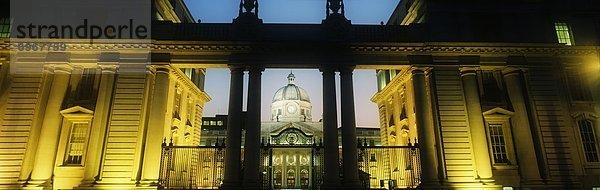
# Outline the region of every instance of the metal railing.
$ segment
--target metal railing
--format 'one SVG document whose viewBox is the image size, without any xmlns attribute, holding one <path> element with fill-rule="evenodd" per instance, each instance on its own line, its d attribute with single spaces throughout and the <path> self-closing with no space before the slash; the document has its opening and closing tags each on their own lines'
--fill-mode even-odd
<svg viewBox="0 0 600 190">
<path fill-rule="evenodd" d="M 303 145 L 279 145 L 263 144 L 261 147 L 261 162 L 260 169 L 262 173 L 261 177 L 263 184 L 263 189 L 320 189 L 323 179 L 324 172 L 323 169 L 323 147 L 321 144 Z"/>
<path fill-rule="evenodd" d="M 365 188 L 374 189 L 411 189 L 415 188 L 420 184 L 421 166 L 418 144 L 409 144 L 406 146 L 369 146 L 366 144 L 359 144 L 359 153 L 358 158 L 359 172 L 359 176 Z"/>
<path fill-rule="evenodd" d="M 260 164 L 261 180 L 263 189 L 320 189 L 323 182 L 323 145 L 272 145 L 263 143 L 261 147 Z M 159 178 L 159 184 L 161 188 L 170 189 L 217 189 L 221 186 L 224 175 L 224 164 L 225 146 L 218 144 L 214 146 L 174 146 L 170 144 L 163 144 Z M 419 149 L 417 144 L 405 146 L 370 146 L 359 143 L 358 153 L 359 176 L 365 188 L 372 189 L 414 189 L 420 184 L 421 166 L 419 155 Z"/>
<path fill-rule="evenodd" d="M 221 186 L 224 175 L 223 171 L 224 167 L 224 161 L 225 147 L 221 145 L 209 146 L 174 146 L 171 144 L 167 145 L 163 143 L 161 162 L 159 177 L 159 184 L 161 188 L 172 189 L 217 189 Z"/>
</svg>

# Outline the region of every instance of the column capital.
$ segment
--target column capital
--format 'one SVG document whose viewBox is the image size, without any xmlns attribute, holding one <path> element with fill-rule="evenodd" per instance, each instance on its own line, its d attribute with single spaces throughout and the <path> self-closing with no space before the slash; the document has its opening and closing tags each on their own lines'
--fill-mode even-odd
<svg viewBox="0 0 600 190">
<path fill-rule="evenodd" d="M 262 73 L 265 69 L 266 68 L 262 65 L 249 65 L 248 67 L 247 65 L 247 69 L 251 75 L 253 73 L 259 74 L 263 74 Z"/>
<path fill-rule="evenodd" d="M 54 63 L 52 64 L 46 64 L 45 66 L 47 71 L 54 74 L 71 74 L 74 69 L 73 65 L 66 63 Z"/>
<path fill-rule="evenodd" d="M 355 68 L 355 66 L 341 66 L 339 67 L 340 75 L 352 75 L 353 72 Z"/>
<path fill-rule="evenodd" d="M 100 62 L 102 63 L 98 63 L 98 67 L 101 69 L 101 73 L 104 74 L 112 74 L 116 73 L 116 72 L 118 68 L 118 63 L 104 63 Z"/>
<path fill-rule="evenodd" d="M 170 66 L 166 65 L 155 65 L 154 68 L 156 73 L 164 73 L 168 74 L 170 72 L 171 68 Z"/>
<path fill-rule="evenodd" d="M 319 67 L 319 71 L 323 73 L 323 74 L 328 73 L 334 73 L 338 70 L 336 66 L 332 65 L 322 65 Z"/>
<path fill-rule="evenodd" d="M 527 72 L 527 68 L 519 67 L 513 67 L 509 66 L 502 69 L 502 72 L 505 77 L 509 76 L 516 75 Z"/>
<path fill-rule="evenodd" d="M 240 72 L 243 73 L 244 70 L 245 72 L 245 67 L 240 65 L 229 65 L 228 68 L 229 68 L 231 73 L 234 74 L 232 73 L 236 73 Z"/>
<path fill-rule="evenodd" d="M 430 69 L 431 71 L 431 67 L 414 66 L 410 68 L 410 70 L 413 75 L 418 74 L 424 74 L 428 72 Z"/>
<path fill-rule="evenodd" d="M 101 70 L 102 74 L 112 74 L 116 73 L 120 59 L 120 53 L 118 52 L 102 52 L 99 57 L 98 64 L 98 66 Z"/>
<path fill-rule="evenodd" d="M 46 55 L 45 64 L 46 70 L 50 71 L 52 73 L 59 74 L 71 74 L 72 70 L 74 69 L 72 64 L 71 66 L 70 61 L 70 53 L 66 52 L 50 52 Z"/>
<path fill-rule="evenodd" d="M 470 66 L 472 67 L 460 67 L 459 70 L 461 74 L 461 78 L 462 77 L 469 75 L 476 75 L 476 72 L 482 68 L 478 67 L 474 67 Z"/>
</svg>

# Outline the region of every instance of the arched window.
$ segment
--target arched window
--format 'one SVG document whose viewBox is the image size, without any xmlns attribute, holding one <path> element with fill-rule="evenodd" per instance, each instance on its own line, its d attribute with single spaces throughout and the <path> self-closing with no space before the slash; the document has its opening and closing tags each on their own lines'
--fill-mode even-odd
<svg viewBox="0 0 600 190">
<path fill-rule="evenodd" d="M 289 169 L 291 170 L 288 170 L 287 175 L 287 186 L 290 187 L 295 187 L 295 182 L 296 182 L 295 178 L 296 180 L 295 171 L 293 169 Z"/>
<path fill-rule="evenodd" d="M 308 188 L 309 184 L 309 173 L 307 169 L 303 169 L 301 172 L 301 187 L 304 188 Z"/>
<path fill-rule="evenodd" d="M 276 170 L 274 173 L 274 180 L 273 178 L 275 188 L 280 188 L 282 184 L 282 171 L 280 170 Z"/>
<path fill-rule="evenodd" d="M 583 151 L 584 154 L 587 162 L 599 162 L 600 160 L 598 154 L 597 140 L 596 137 L 593 123 L 590 119 L 586 119 L 585 118 L 577 120 L 577 123 L 582 143 Z"/>
</svg>

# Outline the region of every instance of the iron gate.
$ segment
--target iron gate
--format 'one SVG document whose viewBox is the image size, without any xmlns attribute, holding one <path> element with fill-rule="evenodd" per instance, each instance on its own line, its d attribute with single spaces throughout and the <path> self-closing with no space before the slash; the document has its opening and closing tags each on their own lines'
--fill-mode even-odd
<svg viewBox="0 0 600 190">
<path fill-rule="evenodd" d="M 224 175 L 224 164 L 225 146 L 218 144 L 214 146 L 174 146 L 171 144 L 167 145 L 163 143 L 159 179 L 159 187 L 167 189 L 217 189 L 221 186 Z"/>
<path fill-rule="evenodd" d="M 261 177 L 263 189 L 320 189 L 323 178 L 323 149 L 322 145 L 312 144 L 314 145 L 273 145 L 269 144 L 263 144 L 261 148 L 261 162 L 260 169 L 262 174 Z"/>
<path fill-rule="evenodd" d="M 262 189 L 320 189 L 323 179 L 324 172 L 323 167 L 323 146 L 319 144 L 305 145 L 272 145 L 263 143 L 261 147 L 260 166 Z M 167 189 L 217 189 L 221 186 L 224 175 L 224 161 L 225 147 L 222 143 L 214 146 L 176 146 L 163 144 L 159 178 L 159 187 Z M 420 184 L 421 166 L 418 145 L 398 146 L 368 146 L 364 144 L 359 144 L 358 161 L 360 178 L 365 188 L 376 189 L 415 189 Z"/>
</svg>

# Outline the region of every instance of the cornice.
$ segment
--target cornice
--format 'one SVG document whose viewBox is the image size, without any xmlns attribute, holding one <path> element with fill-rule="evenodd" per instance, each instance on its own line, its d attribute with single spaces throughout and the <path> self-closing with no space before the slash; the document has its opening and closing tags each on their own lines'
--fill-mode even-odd
<svg viewBox="0 0 600 190">
<path fill-rule="evenodd" d="M 430 54 L 435 55 L 467 55 L 476 54 L 484 56 L 504 56 L 509 55 L 532 56 L 582 56 L 597 55 L 600 47 L 596 46 L 566 46 L 555 44 L 513 43 L 473 43 L 455 42 L 399 43 L 390 43 L 384 42 L 380 43 L 366 42 L 364 43 L 350 43 L 342 46 L 347 46 L 350 51 L 357 55 L 365 54 L 376 55 L 380 54 L 403 55 L 407 54 L 418 55 Z M 79 52 L 80 51 L 126 51 L 140 52 L 149 51 L 198 54 L 213 52 L 232 53 L 238 53 L 277 50 L 288 47 L 293 47 L 293 44 L 266 42 L 255 43 L 249 42 L 223 41 L 166 41 L 154 40 L 150 41 L 146 40 L 95 40 L 92 42 L 84 40 L 60 40 L 52 39 L 38 40 L 20 39 L 12 42 L 57 42 L 66 43 L 69 51 Z M 0 40 L 0 53 L 7 53 L 11 48 L 16 49 L 16 45 Z"/>
<path fill-rule="evenodd" d="M 382 101 L 387 99 L 392 93 L 393 92 L 398 90 L 402 83 L 406 83 L 410 78 L 412 69 L 410 68 L 405 68 L 407 69 L 402 69 L 400 73 L 399 73 L 381 90 L 374 95 L 371 99 L 372 102 L 378 103 Z"/>
<path fill-rule="evenodd" d="M 171 76 L 175 77 L 187 90 L 197 97 L 199 97 L 202 102 L 207 102 L 211 100 L 210 96 L 203 91 L 199 89 L 195 85 L 191 80 L 186 77 L 184 73 L 177 68 L 171 68 L 170 71 Z"/>
</svg>

